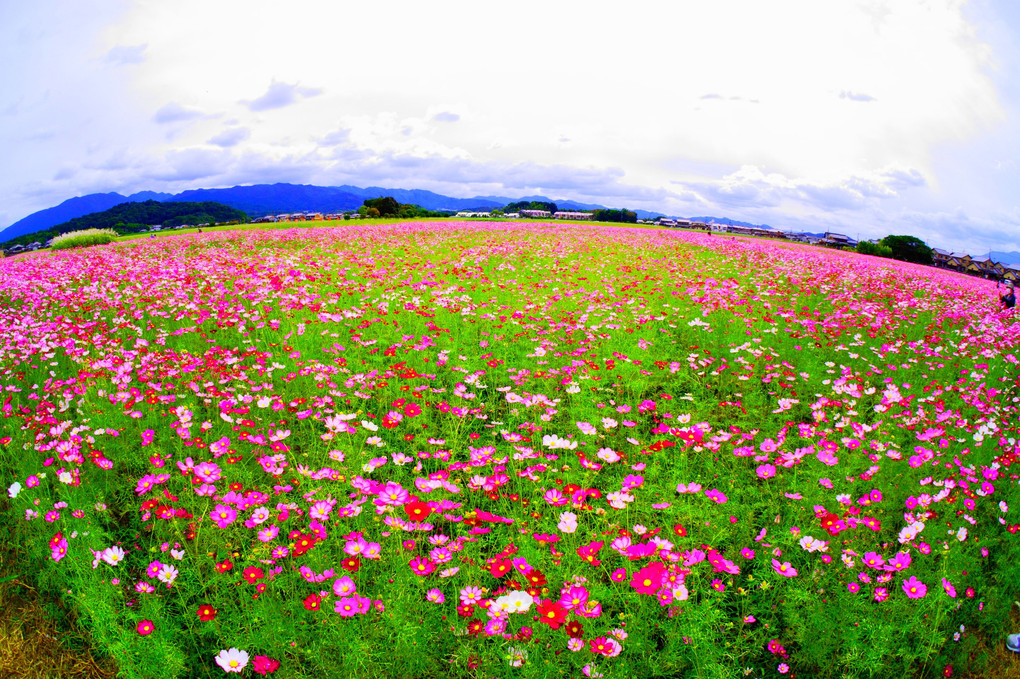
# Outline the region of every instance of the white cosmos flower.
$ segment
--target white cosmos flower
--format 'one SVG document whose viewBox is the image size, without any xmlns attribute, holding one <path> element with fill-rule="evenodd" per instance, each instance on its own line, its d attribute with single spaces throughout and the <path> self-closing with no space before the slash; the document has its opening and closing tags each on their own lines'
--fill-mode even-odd
<svg viewBox="0 0 1020 679">
<path fill-rule="evenodd" d="M 249 656 L 247 652 L 233 647 L 228 650 L 221 650 L 219 654 L 215 657 L 215 662 L 226 672 L 241 673 L 246 666 L 249 660 Z"/>
</svg>

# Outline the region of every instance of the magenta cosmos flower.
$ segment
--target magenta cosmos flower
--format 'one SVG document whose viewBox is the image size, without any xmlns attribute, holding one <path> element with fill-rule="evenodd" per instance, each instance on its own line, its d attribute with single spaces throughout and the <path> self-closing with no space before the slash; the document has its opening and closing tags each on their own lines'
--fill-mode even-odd
<svg viewBox="0 0 1020 679">
<path fill-rule="evenodd" d="M 927 592 L 927 586 L 922 582 L 918 580 L 915 576 L 913 576 L 903 581 L 902 588 L 909 598 L 923 598 Z"/>
</svg>

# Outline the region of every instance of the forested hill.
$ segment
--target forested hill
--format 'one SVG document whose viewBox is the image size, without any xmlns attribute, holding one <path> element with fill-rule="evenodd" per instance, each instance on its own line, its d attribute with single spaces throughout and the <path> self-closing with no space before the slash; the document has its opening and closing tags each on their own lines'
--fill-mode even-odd
<svg viewBox="0 0 1020 679">
<path fill-rule="evenodd" d="M 55 235 L 92 228 L 113 229 L 121 233 L 135 233 L 154 225 L 167 226 L 209 224 L 220 222 L 245 222 L 249 218 L 244 212 L 219 203 L 211 202 L 162 202 L 149 200 L 142 202 L 126 202 L 103 211 L 84 215 L 56 225 L 46 230 L 20 236 L 0 245 L 9 246 L 17 243 L 26 244 L 33 241 L 44 242 Z"/>
</svg>

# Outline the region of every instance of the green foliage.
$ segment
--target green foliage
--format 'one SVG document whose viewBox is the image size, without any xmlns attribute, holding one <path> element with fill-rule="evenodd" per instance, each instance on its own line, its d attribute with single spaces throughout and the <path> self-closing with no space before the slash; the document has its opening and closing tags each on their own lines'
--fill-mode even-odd
<svg viewBox="0 0 1020 679">
<path fill-rule="evenodd" d="M 367 199 L 364 202 L 364 206 L 370 209 L 375 208 L 378 212 L 378 216 L 385 217 L 395 217 L 399 215 L 401 206 L 396 199 L 390 196 L 380 197 L 381 198 Z"/>
<path fill-rule="evenodd" d="M 408 219 L 434 217 L 438 218 L 450 216 L 452 213 L 448 211 L 434 211 L 412 204 L 399 204 L 394 197 L 387 196 L 373 199 L 365 199 L 363 206 L 357 211 L 364 216 L 373 217 Z"/>
<path fill-rule="evenodd" d="M 637 214 L 632 211 L 624 209 L 596 209 L 593 213 L 592 219 L 595 221 L 627 223 L 636 223 L 637 219 Z"/>
<path fill-rule="evenodd" d="M 913 236 L 891 235 L 883 238 L 879 244 L 890 248 L 893 258 L 914 263 L 930 265 L 933 260 L 932 250 L 922 240 Z"/>
<path fill-rule="evenodd" d="M 534 201 L 519 201 L 506 205 L 503 209 L 504 212 L 517 212 L 521 210 L 545 210 L 551 213 L 556 212 L 558 209 L 556 204 L 552 202 Z"/>
<path fill-rule="evenodd" d="M 118 233 L 111 229 L 88 229 L 88 230 L 72 232 L 55 237 L 51 245 L 52 249 L 57 250 L 91 246 L 110 243 L 116 239 Z"/>
<path fill-rule="evenodd" d="M 857 244 L 856 251 L 861 254 L 862 254 L 892 258 L 893 256 L 892 250 L 889 246 L 878 243 L 873 243 L 869 241 L 862 241 Z"/>
</svg>

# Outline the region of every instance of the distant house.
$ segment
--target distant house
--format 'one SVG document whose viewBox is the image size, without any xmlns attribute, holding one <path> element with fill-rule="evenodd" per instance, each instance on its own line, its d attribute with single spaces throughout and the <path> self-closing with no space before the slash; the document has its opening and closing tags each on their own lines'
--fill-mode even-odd
<svg viewBox="0 0 1020 679">
<path fill-rule="evenodd" d="M 950 252 L 947 262 L 948 268 L 954 269 L 960 271 L 966 270 L 970 263 L 970 255 L 963 253 L 954 253 Z"/>
<path fill-rule="evenodd" d="M 839 247 L 856 247 L 857 241 L 843 234 L 831 232 L 825 232 L 821 242 L 827 245 Z"/>
<path fill-rule="evenodd" d="M 513 213 L 505 213 L 502 217 L 509 219 L 518 219 L 521 217 L 520 213 L 516 212 L 511 212 Z"/>
<path fill-rule="evenodd" d="M 655 223 L 660 226 L 671 227 L 677 227 L 677 221 L 673 219 L 669 218 L 659 218 Z"/>
<path fill-rule="evenodd" d="M 585 220 L 590 220 L 592 217 L 592 213 L 573 211 L 558 211 L 552 215 L 553 218 L 558 219 Z M 545 216 L 550 215 L 547 211 Z"/>
<path fill-rule="evenodd" d="M 520 210 L 519 213 L 522 217 L 537 218 L 548 218 L 551 216 L 551 212 L 546 210 Z"/>
</svg>

